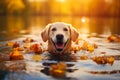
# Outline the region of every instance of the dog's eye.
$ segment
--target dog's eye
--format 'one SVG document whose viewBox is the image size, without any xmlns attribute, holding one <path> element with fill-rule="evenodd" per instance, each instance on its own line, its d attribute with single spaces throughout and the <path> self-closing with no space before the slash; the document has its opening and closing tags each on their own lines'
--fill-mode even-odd
<svg viewBox="0 0 120 80">
<path fill-rule="evenodd" d="M 62 29 L 65 31 L 68 31 L 68 29 L 66 28 Z"/>
<path fill-rule="evenodd" d="M 52 31 L 56 31 L 56 28 L 53 28 Z"/>
</svg>

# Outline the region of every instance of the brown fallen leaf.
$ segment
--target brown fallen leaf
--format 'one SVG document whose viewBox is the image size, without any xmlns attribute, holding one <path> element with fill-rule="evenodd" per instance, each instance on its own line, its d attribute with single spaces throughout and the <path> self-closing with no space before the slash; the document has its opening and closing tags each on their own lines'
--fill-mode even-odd
<svg viewBox="0 0 120 80">
<path fill-rule="evenodd" d="M 97 57 L 92 58 L 92 60 L 98 64 L 107 64 L 107 57 L 105 56 L 100 56 L 102 57 L 99 56 Z"/>
<path fill-rule="evenodd" d="M 34 44 L 30 46 L 30 50 L 36 53 L 36 54 L 40 54 L 44 51 L 42 51 L 42 47 L 38 44 Z"/>
<path fill-rule="evenodd" d="M 116 35 L 113 34 L 109 36 L 108 35 L 107 40 L 109 42 L 119 42 L 120 37 Z"/>
<path fill-rule="evenodd" d="M 16 42 L 13 44 L 13 48 L 21 47 L 20 46 L 20 44 Z"/>
<path fill-rule="evenodd" d="M 14 51 L 9 54 L 10 58 L 10 60 L 23 60 L 24 59 L 23 55 L 18 51 L 16 50 Z"/>
<path fill-rule="evenodd" d="M 87 56 L 83 54 L 84 55 L 80 56 L 80 59 L 83 60 L 87 60 L 89 58 Z"/>
</svg>

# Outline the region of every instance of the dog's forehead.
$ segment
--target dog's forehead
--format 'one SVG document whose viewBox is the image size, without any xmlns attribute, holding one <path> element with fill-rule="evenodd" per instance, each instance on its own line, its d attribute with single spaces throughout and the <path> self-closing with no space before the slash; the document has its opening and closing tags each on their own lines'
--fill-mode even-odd
<svg viewBox="0 0 120 80">
<path fill-rule="evenodd" d="M 51 27 L 56 28 L 65 28 L 66 27 L 67 29 L 68 25 L 65 23 L 55 23 L 51 25 Z"/>
</svg>

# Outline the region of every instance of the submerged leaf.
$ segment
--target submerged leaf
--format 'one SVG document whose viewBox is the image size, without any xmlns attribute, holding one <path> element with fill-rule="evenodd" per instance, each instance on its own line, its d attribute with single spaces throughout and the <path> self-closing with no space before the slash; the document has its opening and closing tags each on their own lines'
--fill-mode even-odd
<svg viewBox="0 0 120 80">
<path fill-rule="evenodd" d="M 63 62 L 59 62 L 58 64 L 54 64 L 50 66 L 50 68 L 49 73 L 54 77 L 61 77 L 65 76 L 66 72 L 66 69 L 67 65 Z"/>
<path fill-rule="evenodd" d="M 42 56 L 36 54 L 34 55 L 33 55 L 32 59 L 37 62 L 41 61 L 43 58 Z"/>
</svg>

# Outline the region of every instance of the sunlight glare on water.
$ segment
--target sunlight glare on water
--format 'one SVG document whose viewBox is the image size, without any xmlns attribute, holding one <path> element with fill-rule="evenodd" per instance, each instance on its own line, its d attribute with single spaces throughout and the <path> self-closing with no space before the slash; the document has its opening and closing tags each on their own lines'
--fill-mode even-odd
<svg viewBox="0 0 120 80">
<path fill-rule="evenodd" d="M 120 0 L 0 0 L 0 80 L 120 80 L 120 22 Z M 62 22 L 70 24 L 75 28 L 80 35 L 77 37 L 76 31 L 67 25 L 70 29 L 65 30 L 65 28 L 61 29 L 65 32 L 62 39 L 54 38 L 54 40 L 51 40 L 53 36 L 49 35 L 50 30 L 46 30 L 45 32 L 41 37 L 41 33 L 46 27 L 49 24 L 55 23 L 56 22 Z M 57 28 L 54 33 L 64 34 L 59 32 Z M 48 38 L 45 34 L 46 33 L 48 33 Z M 56 45 L 59 47 L 57 49 Z M 72 32 L 74 33 L 72 36 Z M 54 34 L 53 30 L 52 33 Z"/>
</svg>

